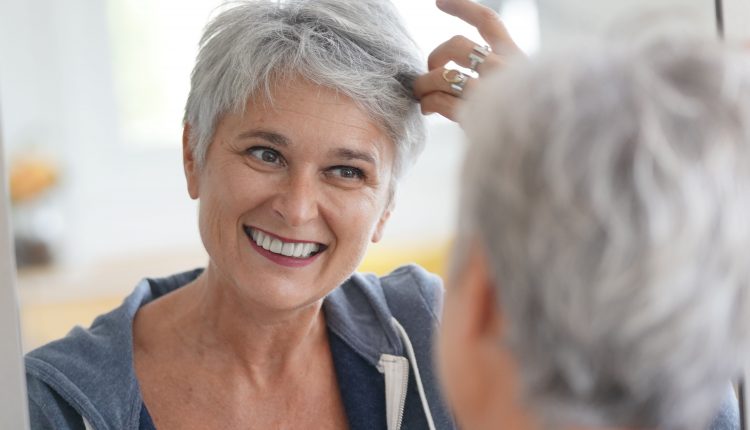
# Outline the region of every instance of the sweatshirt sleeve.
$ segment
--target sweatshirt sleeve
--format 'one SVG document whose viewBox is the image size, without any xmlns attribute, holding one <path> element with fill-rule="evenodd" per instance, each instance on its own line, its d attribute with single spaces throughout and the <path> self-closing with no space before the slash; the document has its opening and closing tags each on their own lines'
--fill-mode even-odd
<svg viewBox="0 0 750 430">
<path fill-rule="evenodd" d="M 27 381 L 28 403 L 31 430 L 85 430 L 81 415 L 58 394 L 46 384 L 37 378 L 27 373 Z"/>
</svg>

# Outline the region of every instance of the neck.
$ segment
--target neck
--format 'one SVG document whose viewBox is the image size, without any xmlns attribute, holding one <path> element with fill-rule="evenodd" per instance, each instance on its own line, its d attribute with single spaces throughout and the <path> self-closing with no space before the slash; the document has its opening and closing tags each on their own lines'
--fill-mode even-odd
<svg viewBox="0 0 750 430">
<path fill-rule="evenodd" d="M 242 296 L 240 290 L 223 279 L 209 265 L 201 276 L 183 288 L 182 303 L 176 304 L 174 317 L 180 340 L 188 347 L 197 351 L 219 355 L 220 359 L 225 359 L 243 368 L 249 378 L 262 386 L 267 381 L 276 383 L 286 375 L 299 374 L 300 369 L 308 368 L 313 358 L 328 348 L 327 335 L 321 300 L 299 309 L 287 310 L 271 310 Z"/>
</svg>

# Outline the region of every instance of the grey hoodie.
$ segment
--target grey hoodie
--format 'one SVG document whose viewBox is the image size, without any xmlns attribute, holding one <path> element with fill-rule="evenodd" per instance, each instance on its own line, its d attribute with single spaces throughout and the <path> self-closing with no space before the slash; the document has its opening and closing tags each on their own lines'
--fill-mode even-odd
<svg viewBox="0 0 750 430">
<path fill-rule="evenodd" d="M 374 429 L 413 429 L 430 428 L 430 420 L 438 430 L 456 428 L 439 392 L 431 356 L 432 340 L 442 302 L 442 287 L 439 279 L 417 266 L 403 266 L 382 279 L 372 275 L 355 274 L 325 298 L 323 307 L 332 343 L 335 365 L 345 407 L 351 428 Z M 64 338 L 30 352 L 26 357 L 27 378 L 32 429 L 56 429 L 137 430 L 144 415 L 143 401 L 133 367 L 132 321 L 137 310 L 145 304 L 186 284 L 198 276 L 202 268 L 167 278 L 143 280 L 118 308 L 97 318 L 89 329 L 76 327 Z"/>
</svg>

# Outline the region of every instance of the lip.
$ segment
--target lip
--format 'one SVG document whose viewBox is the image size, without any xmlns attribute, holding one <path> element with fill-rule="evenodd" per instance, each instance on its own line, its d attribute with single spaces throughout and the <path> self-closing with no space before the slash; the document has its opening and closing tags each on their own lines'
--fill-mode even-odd
<svg viewBox="0 0 750 430">
<path fill-rule="evenodd" d="M 294 243 L 316 243 L 318 242 L 302 241 L 282 238 L 280 236 L 269 233 L 264 230 L 253 227 L 246 226 L 245 232 L 251 247 L 264 257 L 273 262 L 282 266 L 295 268 L 304 267 L 309 265 L 316 261 L 319 256 L 324 253 L 327 247 L 321 244 L 323 249 L 317 253 L 307 258 L 295 258 L 273 253 L 257 245 L 250 235 L 247 229 L 256 229 L 264 233 L 284 241 Z"/>
</svg>

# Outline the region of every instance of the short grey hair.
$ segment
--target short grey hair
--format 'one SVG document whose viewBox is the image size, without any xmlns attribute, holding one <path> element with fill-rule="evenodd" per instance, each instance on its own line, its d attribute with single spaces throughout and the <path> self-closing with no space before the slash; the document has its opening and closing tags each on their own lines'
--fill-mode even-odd
<svg viewBox="0 0 750 430">
<path fill-rule="evenodd" d="M 388 0 L 249 0 L 231 3 L 207 25 L 200 43 L 200 49 L 191 79 L 191 88 L 185 110 L 184 122 L 190 125 L 189 144 L 199 165 L 203 164 L 220 117 L 229 112 L 242 112 L 250 96 L 264 95 L 269 102 L 274 84 L 299 76 L 315 84 L 334 89 L 351 98 L 380 125 L 394 142 L 396 151 L 394 173 L 398 178 L 424 148 L 424 128 L 423 119 L 411 92 L 411 82 L 424 68 L 418 48 L 410 37 L 395 8 Z"/>
<path fill-rule="evenodd" d="M 490 258 L 499 307 L 507 321 L 504 341 L 518 360 L 527 402 L 549 426 L 581 425 L 673 429 L 704 429 L 747 358 L 750 322 L 750 69 L 746 56 L 698 36 L 656 34 L 645 40 L 596 42 L 521 62 L 488 79 L 462 118 L 470 142 L 462 178 L 459 243 L 476 236 Z"/>
</svg>

